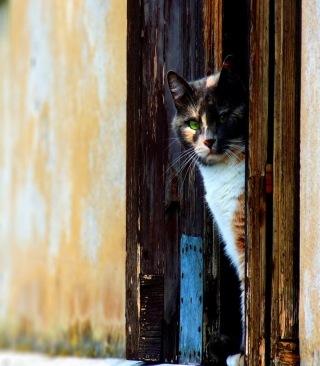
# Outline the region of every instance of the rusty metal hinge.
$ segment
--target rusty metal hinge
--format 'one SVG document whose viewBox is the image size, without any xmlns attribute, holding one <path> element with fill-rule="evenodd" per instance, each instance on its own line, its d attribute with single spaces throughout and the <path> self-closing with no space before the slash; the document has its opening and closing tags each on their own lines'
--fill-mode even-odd
<svg viewBox="0 0 320 366">
<path fill-rule="evenodd" d="M 266 194 L 269 194 L 273 192 L 273 168 L 272 164 L 267 164 L 266 167 Z"/>
</svg>

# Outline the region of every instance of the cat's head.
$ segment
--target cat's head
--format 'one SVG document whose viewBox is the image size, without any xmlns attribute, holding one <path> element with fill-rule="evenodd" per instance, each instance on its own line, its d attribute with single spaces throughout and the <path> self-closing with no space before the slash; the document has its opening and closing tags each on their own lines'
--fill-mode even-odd
<svg viewBox="0 0 320 366">
<path fill-rule="evenodd" d="M 173 71 L 169 71 L 167 75 L 168 83 L 176 110 L 176 115 L 172 122 L 173 129 L 182 145 L 187 149 L 193 149 L 195 157 L 200 164 L 207 165 L 212 165 L 219 162 L 224 162 L 231 161 L 236 162 L 243 159 L 245 150 L 245 138 L 247 114 L 245 90 L 237 72 L 233 56 L 228 56 L 225 61 L 220 72 L 197 81 L 188 82 Z"/>
</svg>

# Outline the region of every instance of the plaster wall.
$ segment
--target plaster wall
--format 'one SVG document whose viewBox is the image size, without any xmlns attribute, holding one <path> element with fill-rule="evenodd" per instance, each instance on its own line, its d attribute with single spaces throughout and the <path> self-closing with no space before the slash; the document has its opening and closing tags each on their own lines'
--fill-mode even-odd
<svg viewBox="0 0 320 366">
<path fill-rule="evenodd" d="M 126 34 L 126 0 L 74 0 L 70 1 L 50 0 L 0 0 L 0 345 L 38 349 L 56 353 L 67 353 L 91 355 L 123 355 L 124 335 L 125 255 L 125 118 L 126 74 L 125 70 Z"/>
<path fill-rule="evenodd" d="M 300 220 L 301 229 L 300 240 L 300 340 L 301 366 L 320 366 L 320 236 L 320 204 L 320 167 L 319 163 L 320 149 L 320 125 L 319 121 L 320 111 L 320 49 L 319 45 L 320 29 L 320 0 L 312 1 L 302 0 L 302 47 L 301 86 L 301 174 L 300 203 L 301 207 Z"/>
</svg>

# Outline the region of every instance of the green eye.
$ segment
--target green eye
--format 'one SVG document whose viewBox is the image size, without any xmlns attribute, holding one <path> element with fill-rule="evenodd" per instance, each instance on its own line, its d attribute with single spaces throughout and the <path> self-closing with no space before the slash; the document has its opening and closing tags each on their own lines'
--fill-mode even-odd
<svg viewBox="0 0 320 366">
<path fill-rule="evenodd" d="M 200 124 L 195 120 L 190 120 L 188 123 L 191 129 L 196 130 L 198 130 L 200 128 Z"/>
<path fill-rule="evenodd" d="M 221 125 L 222 124 L 226 122 L 228 118 L 227 114 L 221 114 L 220 117 L 219 121 Z"/>
</svg>

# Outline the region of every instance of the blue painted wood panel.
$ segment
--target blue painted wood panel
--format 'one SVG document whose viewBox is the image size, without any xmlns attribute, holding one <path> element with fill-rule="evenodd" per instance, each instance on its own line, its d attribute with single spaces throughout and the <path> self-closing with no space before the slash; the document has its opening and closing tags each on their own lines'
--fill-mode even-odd
<svg viewBox="0 0 320 366">
<path fill-rule="evenodd" d="M 200 364 L 202 359 L 202 335 L 203 313 L 203 242 L 201 237 L 191 237 L 186 235 L 182 235 L 180 246 L 181 269 L 180 300 L 180 325 L 179 348 L 180 357 L 178 362 L 185 364 Z"/>
</svg>

